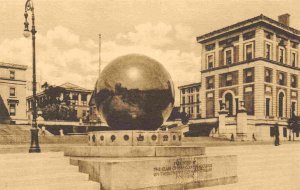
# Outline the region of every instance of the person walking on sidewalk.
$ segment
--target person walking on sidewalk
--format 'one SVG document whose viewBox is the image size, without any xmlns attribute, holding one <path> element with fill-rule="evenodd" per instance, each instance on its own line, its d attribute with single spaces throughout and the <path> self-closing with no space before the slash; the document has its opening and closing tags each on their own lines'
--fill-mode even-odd
<svg viewBox="0 0 300 190">
<path fill-rule="evenodd" d="M 279 146 L 280 145 L 280 141 L 279 137 L 280 133 L 279 132 L 279 127 L 277 122 L 274 127 L 275 142 L 275 146 Z"/>
</svg>

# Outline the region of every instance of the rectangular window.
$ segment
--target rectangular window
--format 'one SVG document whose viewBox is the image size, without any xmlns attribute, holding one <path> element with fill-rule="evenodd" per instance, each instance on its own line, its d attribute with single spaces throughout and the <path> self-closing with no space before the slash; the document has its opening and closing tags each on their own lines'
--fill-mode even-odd
<svg viewBox="0 0 300 190">
<path fill-rule="evenodd" d="M 231 86 L 232 84 L 232 74 L 227 74 L 226 77 L 226 86 Z"/>
<path fill-rule="evenodd" d="M 185 111 L 185 107 L 183 107 L 183 112 L 186 113 Z"/>
<path fill-rule="evenodd" d="M 87 94 L 82 94 L 81 97 L 81 101 L 87 101 Z"/>
<path fill-rule="evenodd" d="M 254 115 L 254 90 L 253 86 L 247 86 L 249 87 L 244 87 L 244 101 L 245 107 L 247 111 L 247 114 L 250 115 Z M 238 107 L 238 106 L 239 105 L 235 106 Z"/>
<path fill-rule="evenodd" d="M 279 72 L 278 75 L 278 84 L 281 85 L 286 85 L 286 77 L 285 73 L 281 72 Z"/>
<path fill-rule="evenodd" d="M 200 98 L 199 94 L 196 95 L 197 101 L 198 104 L 200 102 Z"/>
<path fill-rule="evenodd" d="M 201 113 L 200 112 L 200 108 L 199 105 L 196 106 L 197 114 Z"/>
<path fill-rule="evenodd" d="M 206 80 L 207 89 L 214 89 L 214 77 L 207 77 Z"/>
<path fill-rule="evenodd" d="M 266 116 L 270 116 L 270 98 L 266 98 L 265 106 L 266 112 Z"/>
<path fill-rule="evenodd" d="M 271 60 L 271 45 L 268 43 L 266 43 L 265 49 L 266 47 L 265 52 L 265 58 L 269 60 Z"/>
<path fill-rule="evenodd" d="M 297 76 L 295 75 L 291 75 L 291 87 L 296 88 L 297 88 Z"/>
<path fill-rule="evenodd" d="M 274 137 L 275 133 L 275 128 L 274 127 L 270 127 L 270 137 Z"/>
<path fill-rule="evenodd" d="M 265 82 L 271 83 L 272 81 L 272 70 L 270 69 L 265 69 Z"/>
<path fill-rule="evenodd" d="M 191 103 L 194 103 L 194 96 L 192 94 L 191 99 Z"/>
<path fill-rule="evenodd" d="M 244 83 L 249 83 L 254 82 L 254 68 L 247 68 L 249 69 L 244 69 Z"/>
<path fill-rule="evenodd" d="M 270 39 L 274 38 L 273 37 L 273 34 L 271 32 L 265 31 L 265 38 Z"/>
<path fill-rule="evenodd" d="M 182 94 L 185 94 L 185 89 L 182 89 Z"/>
<path fill-rule="evenodd" d="M 228 50 L 226 50 L 225 53 L 225 61 L 226 65 L 228 65 L 232 64 L 232 59 L 233 55 L 232 54 L 232 50 L 230 49 Z"/>
<path fill-rule="evenodd" d="M 16 104 L 9 104 L 10 111 L 10 115 L 13 116 L 17 115 L 16 114 Z"/>
<path fill-rule="evenodd" d="M 214 56 L 212 55 L 208 55 L 207 58 L 207 69 L 212 69 L 214 66 Z"/>
<path fill-rule="evenodd" d="M 246 45 L 245 46 L 245 57 L 247 61 L 253 59 L 253 45 L 252 44 L 248 44 Z"/>
<path fill-rule="evenodd" d="M 15 79 L 15 71 L 11 70 L 10 73 L 10 79 Z"/>
<path fill-rule="evenodd" d="M 11 87 L 10 89 L 10 93 L 9 91 L 10 94 L 10 97 L 15 97 L 16 95 L 15 88 Z"/>
<path fill-rule="evenodd" d="M 182 97 L 182 104 L 185 104 L 185 97 Z"/>
<path fill-rule="evenodd" d="M 215 49 L 215 43 L 211 44 L 209 44 L 205 46 L 206 51 L 210 51 Z"/>
<path fill-rule="evenodd" d="M 255 37 L 255 31 L 251 31 L 251 32 L 244 33 L 243 36 L 243 40 L 247 40 L 251 39 Z"/>
<path fill-rule="evenodd" d="M 296 67 L 297 63 L 297 56 L 296 52 L 292 52 L 291 57 L 291 65 L 294 67 Z"/>
<path fill-rule="evenodd" d="M 285 52 L 285 49 L 283 47 L 279 47 L 279 61 L 280 63 L 284 63 L 285 61 L 284 62 L 285 56 L 284 57 Z"/>
<path fill-rule="evenodd" d="M 291 41 L 291 47 L 295 49 L 298 49 L 298 43 L 294 42 Z"/>
<path fill-rule="evenodd" d="M 238 71 L 233 71 L 233 72 L 221 74 L 219 76 L 219 87 L 223 87 L 228 86 L 237 85 L 238 83 Z"/>
<path fill-rule="evenodd" d="M 291 107 L 291 117 L 293 117 L 297 115 L 296 110 L 296 103 L 297 102 L 293 101 Z"/>
</svg>

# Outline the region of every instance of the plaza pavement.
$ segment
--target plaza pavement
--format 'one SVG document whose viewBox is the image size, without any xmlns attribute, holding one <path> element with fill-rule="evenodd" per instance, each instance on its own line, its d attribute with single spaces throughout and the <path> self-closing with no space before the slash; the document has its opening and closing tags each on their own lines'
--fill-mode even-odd
<svg viewBox="0 0 300 190">
<path fill-rule="evenodd" d="M 233 154 L 238 156 L 238 178 L 239 182 L 235 184 L 224 185 L 204 188 L 206 190 L 300 190 L 300 143 L 289 143 L 283 144 L 279 146 L 269 145 L 240 146 L 213 147 L 209 147 L 206 149 L 207 155 Z"/>
<path fill-rule="evenodd" d="M 300 142 L 283 142 L 281 146 L 276 147 L 270 142 L 263 143 L 249 142 L 245 143 L 241 142 L 235 142 L 227 143 L 233 146 L 217 146 L 225 143 L 220 142 L 213 142 L 202 138 L 203 142 L 199 141 L 191 143 L 200 145 L 211 145 L 206 148 L 207 155 L 226 155 L 230 154 L 238 156 L 238 183 L 213 187 L 199 188 L 198 190 L 300 190 Z M 79 173 L 78 168 L 69 164 L 69 158 L 63 156 L 63 152 L 45 152 L 55 150 L 60 151 L 62 145 L 41 145 L 43 153 L 37 154 L 30 154 L 23 152 L 28 150 L 28 145 L 18 145 L 22 151 L 20 153 L 10 153 L 0 154 L 0 189 L 3 190 L 28 190 L 73 189 L 78 190 L 83 189 L 87 189 L 91 190 L 100 188 L 99 184 L 88 180 L 87 174 Z M 13 152 L 14 145 L 5 146 L 1 145 L 3 152 L 7 148 Z M 190 145 L 190 142 L 185 142 L 184 145 Z"/>
</svg>

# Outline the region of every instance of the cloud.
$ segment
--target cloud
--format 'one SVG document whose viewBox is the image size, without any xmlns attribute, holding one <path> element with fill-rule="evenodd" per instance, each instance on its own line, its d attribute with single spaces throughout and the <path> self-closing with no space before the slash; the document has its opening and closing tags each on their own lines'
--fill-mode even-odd
<svg viewBox="0 0 300 190">
<path fill-rule="evenodd" d="M 55 44 L 63 43 L 67 45 L 72 46 L 79 44 L 80 41 L 79 36 L 70 31 L 69 29 L 62 26 L 56 26 L 53 30 L 49 30 L 46 35 L 47 43 L 57 43 Z"/>
<path fill-rule="evenodd" d="M 178 40 L 183 41 L 188 43 L 195 42 L 195 37 L 193 35 L 193 31 L 191 27 L 182 25 L 183 24 L 176 24 L 174 28 L 175 32 L 175 36 L 176 40 Z"/>
<path fill-rule="evenodd" d="M 137 53 L 146 55 L 151 57 L 162 63 L 169 72 L 177 90 L 177 86 L 192 82 L 196 82 L 200 80 L 200 58 L 192 51 L 187 51 L 181 48 L 182 42 L 188 42 L 192 33 L 191 29 L 180 25 L 173 26 L 163 23 L 152 24 L 147 22 L 146 24 L 137 25 L 132 32 L 124 33 L 120 33 L 112 40 L 106 41 L 102 41 L 102 69 L 111 61 L 119 56 L 131 53 Z M 46 81 L 51 84 L 59 85 L 65 82 L 70 82 L 81 86 L 87 88 L 93 89 L 98 76 L 98 61 L 99 57 L 98 50 L 98 43 L 90 39 L 84 40 L 67 28 L 58 26 L 44 34 L 37 34 L 37 69 L 38 73 L 37 80 L 42 83 Z M 9 62 L 31 66 L 32 60 L 32 54 L 31 39 L 20 38 L 16 39 L 6 39 L 0 43 L 0 56 L 3 62 Z M 28 69 L 28 80 L 31 80 L 31 69 Z M 179 93 L 177 93 L 176 101 L 178 102 L 178 97 Z"/>
<path fill-rule="evenodd" d="M 173 39 L 172 41 L 171 36 L 173 30 L 172 26 L 161 22 L 155 25 L 150 23 L 141 24 L 136 26 L 134 32 L 128 32 L 127 34 L 123 34 L 123 33 L 118 34 L 116 38 L 119 43 L 121 42 L 133 45 L 141 45 L 151 47 L 162 47 L 166 45 L 169 45 L 173 43 Z"/>
</svg>

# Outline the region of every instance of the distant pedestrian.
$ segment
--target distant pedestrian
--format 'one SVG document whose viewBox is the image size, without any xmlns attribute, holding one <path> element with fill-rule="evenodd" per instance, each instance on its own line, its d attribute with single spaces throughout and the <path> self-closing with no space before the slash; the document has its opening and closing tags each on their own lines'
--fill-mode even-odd
<svg viewBox="0 0 300 190">
<path fill-rule="evenodd" d="M 275 146 L 279 146 L 280 145 L 280 141 L 279 136 L 280 136 L 278 123 L 276 123 L 274 127 L 274 131 L 275 141 Z"/>
<path fill-rule="evenodd" d="M 234 135 L 232 133 L 230 141 L 234 141 Z"/>
<path fill-rule="evenodd" d="M 253 141 L 256 141 L 256 138 L 254 132 L 252 136 Z"/>
</svg>

